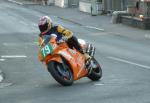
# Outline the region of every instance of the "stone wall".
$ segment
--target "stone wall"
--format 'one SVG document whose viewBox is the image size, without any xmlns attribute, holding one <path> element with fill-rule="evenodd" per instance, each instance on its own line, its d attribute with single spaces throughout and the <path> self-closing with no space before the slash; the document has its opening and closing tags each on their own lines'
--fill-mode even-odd
<svg viewBox="0 0 150 103">
<path fill-rule="evenodd" d="M 128 16 L 122 16 L 121 18 L 121 22 L 124 24 L 134 27 L 140 28 L 143 29 L 150 30 L 150 18 L 146 18 L 143 20 L 140 19 L 136 17 Z"/>
</svg>

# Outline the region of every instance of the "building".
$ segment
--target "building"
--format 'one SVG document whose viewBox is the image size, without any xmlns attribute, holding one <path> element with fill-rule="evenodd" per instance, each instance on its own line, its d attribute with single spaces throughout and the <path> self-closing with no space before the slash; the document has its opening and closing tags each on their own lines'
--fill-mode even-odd
<svg viewBox="0 0 150 103">
<path fill-rule="evenodd" d="M 55 5 L 61 7 L 65 8 L 66 7 L 71 7 L 69 8 L 74 7 L 78 7 L 79 5 L 79 0 L 53 0 L 53 1 Z M 51 1 L 52 1 L 52 0 L 48 0 Z"/>
<path fill-rule="evenodd" d="M 104 7 L 104 11 L 107 12 L 118 11 L 122 11 L 127 9 L 127 0 L 103 0 Z"/>
</svg>

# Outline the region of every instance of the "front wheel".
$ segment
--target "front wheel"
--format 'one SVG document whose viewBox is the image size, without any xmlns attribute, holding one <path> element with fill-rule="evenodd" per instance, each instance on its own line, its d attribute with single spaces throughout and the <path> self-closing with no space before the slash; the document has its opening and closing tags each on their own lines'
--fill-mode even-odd
<svg viewBox="0 0 150 103">
<path fill-rule="evenodd" d="M 95 58 L 92 58 L 91 61 L 93 67 L 89 75 L 88 74 L 88 78 L 94 81 L 99 81 L 97 80 L 101 79 L 102 75 L 102 71 L 101 67 Z"/>
<path fill-rule="evenodd" d="M 56 62 L 57 61 L 50 61 L 48 64 L 48 70 L 56 81 L 60 83 L 61 85 L 65 86 L 69 86 L 73 84 L 73 75 L 72 71 L 69 66 L 65 63 L 64 64 Z"/>
</svg>

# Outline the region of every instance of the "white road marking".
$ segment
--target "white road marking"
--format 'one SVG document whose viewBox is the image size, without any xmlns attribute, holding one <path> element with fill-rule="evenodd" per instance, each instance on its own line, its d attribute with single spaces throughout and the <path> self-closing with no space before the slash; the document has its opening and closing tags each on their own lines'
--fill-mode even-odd
<svg viewBox="0 0 150 103">
<path fill-rule="evenodd" d="M 145 34 L 145 38 L 150 38 L 150 35 L 149 34 Z"/>
<path fill-rule="evenodd" d="M 112 32 L 107 32 L 108 34 L 119 35 L 122 33 Z"/>
<path fill-rule="evenodd" d="M 4 81 L 3 80 L 3 76 L 1 74 L 0 76 L 0 82 Z"/>
<path fill-rule="evenodd" d="M 91 26 L 82 26 L 84 27 L 97 30 L 102 31 L 104 31 L 104 29 Z"/>
<path fill-rule="evenodd" d="M 27 23 L 23 21 L 19 21 L 20 23 L 26 26 L 29 26 L 29 24 L 27 24 Z"/>
<path fill-rule="evenodd" d="M 2 55 L 1 58 L 26 58 L 28 56 L 22 55 Z"/>
<path fill-rule="evenodd" d="M 0 61 L 5 61 L 5 59 L 0 59 Z"/>
<path fill-rule="evenodd" d="M 31 28 L 33 29 L 31 30 L 35 32 L 39 31 L 37 27 L 33 26 Z"/>
<path fill-rule="evenodd" d="M 16 43 L 18 42 L 14 43 L 13 42 L 11 43 L 3 43 L 4 46 L 17 46 L 28 45 L 32 45 L 30 46 L 35 45 L 39 44 L 37 42 L 29 43 L 30 42 L 26 43 L 18 43 L 20 42 Z"/>
<path fill-rule="evenodd" d="M 2 82 L 4 78 L 3 77 L 1 69 L 0 71 L 0 82 Z"/>
<path fill-rule="evenodd" d="M 13 85 L 13 83 L 0 83 L 0 88 L 3 88 Z"/>
<path fill-rule="evenodd" d="M 140 64 L 126 60 L 114 57 L 108 57 L 106 58 L 110 59 L 121 62 L 133 65 L 141 67 L 146 69 L 150 69 L 150 66 L 148 66 Z"/>
<path fill-rule="evenodd" d="M 109 35 L 107 32 L 101 32 L 97 33 L 92 33 L 93 36 L 98 36 Z"/>
<path fill-rule="evenodd" d="M 37 27 L 38 27 L 37 24 L 33 23 L 32 26 Z"/>
<path fill-rule="evenodd" d="M 23 3 L 18 2 L 14 0 L 8 0 L 8 1 L 21 5 L 23 5 Z"/>
<path fill-rule="evenodd" d="M 103 86 L 105 84 L 99 83 L 93 85 L 99 86 Z"/>
</svg>

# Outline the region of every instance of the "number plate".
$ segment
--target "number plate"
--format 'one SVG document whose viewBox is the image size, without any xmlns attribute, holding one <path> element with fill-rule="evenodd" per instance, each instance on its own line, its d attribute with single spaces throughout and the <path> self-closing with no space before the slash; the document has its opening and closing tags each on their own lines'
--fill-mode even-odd
<svg viewBox="0 0 150 103">
<path fill-rule="evenodd" d="M 53 48 L 51 44 L 49 44 L 45 45 L 41 50 L 41 53 L 44 58 L 48 55 L 52 53 L 53 52 Z"/>
</svg>

